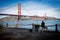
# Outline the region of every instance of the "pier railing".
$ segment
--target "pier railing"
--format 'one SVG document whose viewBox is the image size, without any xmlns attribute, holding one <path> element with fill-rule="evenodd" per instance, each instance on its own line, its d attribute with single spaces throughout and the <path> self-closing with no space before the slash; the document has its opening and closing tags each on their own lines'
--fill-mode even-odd
<svg viewBox="0 0 60 40">
<path fill-rule="evenodd" d="M 58 25 L 60 28 L 60 25 L 59 24 L 55 24 L 55 25 L 48 25 L 44 26 L 47 28 L 48 27 L 53 27 L 54 26 L 55 28 L 56 33 L 58 30 Z M 21 26 L 27 26 L 32 25 L 33 28 L 35 26 L 33 25 L 38 25 L 40 24 L 19 24 Z M 7 28 L 11 28 L 7 23 L 6 26 Z M 17 26 L 15 25 L 16 28 L 18 28 L 18 25 Z M 40 25 L 40 26 L 38 28 L 42 26 Z"/>
<path fill-rule="evenodd" d="M 60 25 L 58 24 L 54 24 L 56 25 L 48 25 L 45 27 L 53 27 L 54 26 L 55 27 L 55 31 L 58 32 L 58 27 L 60 27 Z"/>
</svg>

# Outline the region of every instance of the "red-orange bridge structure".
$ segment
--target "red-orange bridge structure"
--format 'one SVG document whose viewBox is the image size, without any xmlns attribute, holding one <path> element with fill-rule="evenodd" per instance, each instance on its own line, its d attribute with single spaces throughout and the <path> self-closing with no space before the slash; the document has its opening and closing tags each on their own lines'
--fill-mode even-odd
<svg viewBox="0 0 60 40">
<path fill-rule="evenodd" d="M 44 18 L 46 21 L 47 17 L 45 13 L 45 16 L 41 17 L 37 16 L 31 16 L 25 15 L 21 15 L 21 3 L 18 3 L 18 15 L 12 14 L 6 14 L 0 13 L 0 15 L 7 16 L 18 16 L 18 21 L 21 20 L 21 17 L 33 17 L 40 18 Z M 4 8 L 4 10 L 5 10 L 5 9 Z"/>
</svg>

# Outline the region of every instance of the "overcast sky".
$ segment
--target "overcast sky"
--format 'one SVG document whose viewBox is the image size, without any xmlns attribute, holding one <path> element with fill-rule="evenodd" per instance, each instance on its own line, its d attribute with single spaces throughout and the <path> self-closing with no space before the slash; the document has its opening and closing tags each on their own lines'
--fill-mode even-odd
<svg viewBox="0 0 60 40">
<path fill-rule="evenodd" d="M 33 15 L 44 16 L 46 12 L 47 17 L 48 16 L 53 17 L 60 18 L 60 14 L 59 16 L 60 12 L 60 0 L 0 0 L 0 15 L 1 13 L 6 14 L 18 14 L 18 3 L 21 3 L 22 8 L 21 6 L 22 11 L 21 9 L 22 13 L 20 14 L 25 15 Z M 1 14 L 0 17 L 2 17 Z"/>
</svg>

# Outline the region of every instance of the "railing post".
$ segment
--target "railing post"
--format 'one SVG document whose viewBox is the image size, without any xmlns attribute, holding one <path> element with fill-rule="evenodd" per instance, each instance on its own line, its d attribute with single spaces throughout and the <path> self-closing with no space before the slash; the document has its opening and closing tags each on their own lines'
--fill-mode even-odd
<svg viewBox="0 0 60 40">
<path fill-rule="evenodd" d="M 58 32 L 57 26 L 59 25 L 57 24 L 55 24 L 55 32 Z"/>
<path fill-rule="evenodd" d="M 19 26 L 18 22 L 15 26 L 16 31 L 18 28 L 18 24 Z"/>
<path fill-rule="evenodd" d="M 32 26 L 32 31 L 35 32 L 35 27 L 33 23 Z"/>
<path fill-rule="evenodd" d="M 8 27 L 8 23 L 6 23 L 6 27 Z"/>
</svg>

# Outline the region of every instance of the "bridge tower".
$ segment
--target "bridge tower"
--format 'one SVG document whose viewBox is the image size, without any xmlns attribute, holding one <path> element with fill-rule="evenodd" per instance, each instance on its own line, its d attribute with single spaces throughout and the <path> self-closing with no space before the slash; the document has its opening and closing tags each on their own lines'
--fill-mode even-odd
<svg viewBox="0 0 60 40">
<path fill-rule="evenodd" d="M 19 25 L 20 27 L 19 21 L 21 21 L 21 3 L 18 3 L 18 18 L 16 26 L 15 24 L 16 31 L 18 28 Z"/>
<path fill-rule="evenodd" d="M 46 20 L 47 18 L 46 12 L 45 15 L 44 19 Z"/>
<path fill-rule="evenodd" d="M 18 3 L 18 21 L 21 20 L 21 3 Z"/>
</svg>

